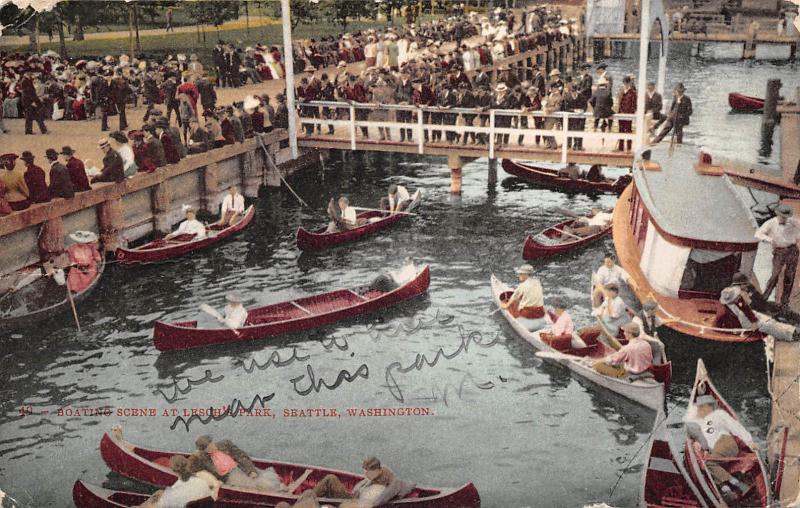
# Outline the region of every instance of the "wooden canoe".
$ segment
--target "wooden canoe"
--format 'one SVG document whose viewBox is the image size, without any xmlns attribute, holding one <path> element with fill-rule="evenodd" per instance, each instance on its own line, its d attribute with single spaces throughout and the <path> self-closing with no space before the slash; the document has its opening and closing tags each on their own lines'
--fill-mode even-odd
<svg viewBox="0 0 800 508">
<path fill-rule="evenodd" d="M 650 450 L 645 463 L 646 468 L 643 477 L 640 507 L 645 508 L 692 507 L 709 508 L 699 491 L 697 487 L 689 476 L 668 438 L 665 422 L 655 430 L 650 442 Z M 660 412 L 655 422 L 662 422 L 665 418 Z"/>
<path fill-rule="evenodd" d="M 189 456 L 184 452 L 173 452 L 148 449 L 133 445 L 124 440 L 120 433 L 104 434 L 101 440 L 100 448 L 102 457 L 111 470 L 121 475 L 159 487 L 169 486 L 176 481 L 177 477 L 168 466 L 169 460 L 173 455 Z M 284 484 L 288 485 L 304 476 L 305 478 L 292 493 L 268 493 L 222 486 L 219 491 L 217 506 L 224 506 L 225 501 L 233 501 L 272 506 L 282 501 L 293 504 L 302 492 L 312 488 L 328 474 L 336 475 L 349 490 L 364 477 L 357 474 L 314 466 L 260 459 L 253 459 L 255 466 L 260 469 L 274 468 Z M 460 487 L 452 489 L 415 487 L 408 495 L 381 506 L 403 508 L 480 508 L 480 496 L 472 483 L 468 483 Z M 345 499 L 320 498 L 320 505 L 339 506 Z"/>
<path fill-rule="evenodd" d="M 624 175 L 616 180 L 608 179 L 596 183 L 585 179 L 572 179 L 559 176 L 557 170 L 529 165 L 515 162 L 509 159 L 503 159 L 502 166 L 507 173 L 522 179 L 536 186 L 574 193 L 601 193 L 620 194 L 631 181 L 630 175 Z"/>
<path fill-rule="evenodd" d="M 592 369 L 591 364 L 614 352 L 612 348 L 597 340 L 598 334 L 580 336 L 588 346 L 584 348 L 572 348 L 570 336 L 545 336 L 540 332 L 530 332 L 506 310 L 500 310 L 502 314 L 517 334 L 539 351 L 546 352 L 554 356 L 548 358 L 565 366 L 577 375 L 644 406 L 657 411 L 663 408 L 665 394 L 671 381 L 672 367 L 671 362 L 652 367 L 653 378 L 631 381 L 624 378 L 614 378 L 600 374 Z M 492 275 L 491 280 L 492 290 L 495 302 L 498 306 L 512 294 L 513 289 Z"/>
<path fill-rule="evenodd" d="M 189 321 L 172 323 L 156 322 L 154 332 L 154 345 L 160 351 L 180 350 L 211 345 L 258 339 L 315 328 L 384 308 L 425 293 L 430 283 L 430 268 L 426 265 L 418 270 L 416 277 L 391 292 L 370 291 L 362 294 L 349 288 L 283 302 L 249 310 L 246 325 L 236 330 L 228 328 L 197 328 L 197 321 Z"/>
<path fill-rule="evenodd" d="M 716 460 L 727 470 L 733 474 L 743 477 L 743 481 L 752 487 L 746 495 L 735 502 L 727 502 L 729 507 L 771 507 L 771 492 L 766 469 L 757 451 L 751 449 L 736 438 L 741 452 L 736 458 Z M 711 506 L 719 506 L 723 501 L 723 497 L 710 475 L 706 466 L 706 461 L 710 456 L 709 452 L 703 451 L 699 443 L 687 434 L 685 444 L 684 458 L 690 477 L 698 487 L 706 502 Z M 688 401 L 689 405 L 693 405 L 700 395 L 710 395 L 716 400 L 718 408 L 724 411 L 738 421 L 737 415 L 712 383 L 702 359 L 698 359 L 696 376 L 692 392 Z"/>
<path fill-rule="evenodd" d="M 326 233 L 327 227 L 321 228 L 315 231 L 308 231 L 301 227 L 297 229 L 296 238 L 297 248 L 303 251 L 318 251 L 355 241 L 395 224 L 410 215 L 405 214 L 394 214 L 390 215 L 384 212 L 374 211 L 366 211 L 357 215 L 358 220 L 365 224 L 349 230 L 332 233 Z M 412 201 L 404 212 L 412 212 L 420 203 L 422 196 L 421 190 L 418 189 L 412 196 Z"/>
<path fill-rule="evenodd" d="M 742 112 L 757 112 L 763 110 L 765 100 L 757 97 L 744 95 L 736 92 L 733 92 L 728 94 L 728 102 L 732 110 Z"/>
<path fill-rule="evenodd" d="M 217 224 L 209 225 L 208 230 L 208 236 L 199 240 L 195 240 L 193 235 L 181 235 L 169 240 L 159 239 L 135 248 L 128 249 L 119 247 L 116 251 L 116 259 L 122 265 L 158 262 L 179 257 L 220 242 L 246 228 L 253 220 L 255 213 L 254 206 L 250 205 L 241 220 L 235 224 L 227 227 Z"/>
<path fill-rule="evenodd" d="M 71 311 L 71 306 L 66 293 L 66 286 L 58 285 L 51 277 L 43 276 L 28 285 L 20 289 L 14 294 L 3 295 L 0 300 L 0 330 L 13 330 L 41 324 L 42 322 Z M 72 293 L 72 300 L 76 305 L 87 298 L 97 286 L 103 274 L 105 267 L 105 260 L 101 260 L 98 264 L 96 277 L 89 286 L 79 293 Z M 30 273 L 41 272 L 41 267 L 37 265 L 23 271 L 23 273 Z"/>
<path fill-rule="evenodd" d="M 78 508 L 107 508 L 136 507 L 145 502 L 150 496 L 145 494 L 129 492 L 109 490 L 77 480 L 73 487 L 73 499 L 74 505 Z M 191 502 L 186 504 L 186 508 L 210 508 L 218 506 L 210 497 L 205 499 Z M 239 504 L 240 508 L 245 508 L 252 505 Z"/>
<path fill-rule="evenodd" d="M 533 260 L 553 256 L 581 248 L 602 238 L 609 235 L 612 229 L 611 223 L 606 227 L 594 234 L 585 237 L 577 238 L 563 233 L 565 227 L 571 226 L 575 221 L 575 219 L 570 219 L 549 227 L 535 235 L 529 235 L 524 242 L 523 251 L 523 258 L 526 260 Z"/>
</svg>

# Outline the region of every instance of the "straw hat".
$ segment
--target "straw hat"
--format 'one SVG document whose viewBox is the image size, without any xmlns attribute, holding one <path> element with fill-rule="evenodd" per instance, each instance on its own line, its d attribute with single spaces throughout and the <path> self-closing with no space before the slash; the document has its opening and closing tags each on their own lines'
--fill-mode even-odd
<svg viewBox="0 0 800 508">
<path fill-rule="evenodd" d="M 516 271 L 517 274 L 522 274 L 533 275 L 534 271 L 533 267 L 529 264 L 524 264 L 517 268 Z"/>
<path fill-rule="evenodd" d="M 247 111 L 251 111 L 260 106 L 261 102 L 256 98 L 251 95 L 245 97 L 243 104 L 243 108 Z"/>
<path fill-rule="evenodd" d="M 788 205 L 784 204 L 780 204 L 777 208 L 776 210 L 776 214 L 780 216 L 785 217 L 787 218 L 792 216 L 793 214 L 793 210 Z"/>
<path fill-rule="evenodd" d="M 96 233 L 89 231 L 75 231 L 68 236 L 72 241 L 76 243 L 83 244 L 93 243 L 98 241 L 98 236 Z"/>
<path fill-rule="evenodd" d="M 508 90 L 508 88 L 505 83 L 501 83 L 496 86 L 495 91 L 500 92 L 504 92 Z"/>
</svg>

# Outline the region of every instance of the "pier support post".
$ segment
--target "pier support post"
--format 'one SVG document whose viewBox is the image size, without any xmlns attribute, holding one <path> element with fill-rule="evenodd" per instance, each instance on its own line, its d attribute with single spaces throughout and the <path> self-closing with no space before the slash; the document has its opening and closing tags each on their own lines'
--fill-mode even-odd
<svg viewBox="0 0 800 508">
<path fill-rule="evenodd" d="M 114 252 L 118 247 L 122 246 L 123 239 L 121 234 L 124 229 L 124 217 L 121 197 L 115 197 L 99 204 L 97 208 L 97 213 L 100 235 L 100 239 L 106 252 Z"/>
<path fill-rule="evenodd" d="M 612 42 L 610 38 L 606 38 L 603 42 L 603 57 L 606 58 L 611 58 L 612 56 Z"/>
<path fill-rule="evenodd" d="M 216 162 L 212 162 L 205 167 L 203 171 L 203 195 L 201 200 L 204 211 L 211 214 L 215 213 L 217 209 L 217 202 L 220 198 L 219 169 Z"/>
<path fill-rule="evenodd" d="M 496 186 L 497 182 L 497 158 L 490 158 L 488 161 L 488 185 L 491 190 Z"/>
<path fill-rule="evenodd" d="M 798 43 L 794 42 L 790 44 L 790 50 L 789 61 L 793 61 L 796 59 L 797 53 L 797 49 Z"/>
<path fill-rule="evenodd" d="M 794 89 L 794 104 L 788 103 L 782 104 L 778 109 L 781 115 L 781 165 L 784 178 L 787 182 L 791 182 L 796 185 L 800 185 L 800 144 L 797 143 L 797 139 L 800 139 L 800 86 Z"/>
<path fill-rule="evenodd" d="M 774 126 L 778 119 L 777 106 L 780 89 L 782 85 L 780 79 L 768 79 L 767 84 L 762 121 L 762 126 Z"/>
<path fill-rule="evenodd" d="M 452 194 L 461 195 L 462 169 L 463 162 L 460 156 L 456 154 L 450 154 L 448 157 L 448 167 L 450 168 L 451 176 L 451 183 L 450 190 Z"/>
<path fill-rule="evenodd" d="M 745 59 L 754 59 L 756 55 L 756 44 L 755 40 L 757 27 L 757 24 L 753 21 L 748 28 L 747 35 L 747 39 L 744 44 L 742 58 Z"/>
<path fill-rule="evenodd" d="M 65 248 L 65 244 L 64 240 L 65 236 L 64 226 L 62 217 L 55 217 L 42 223 L 40 227 L 38 245 L 41 261 L 47 261 L 51 260 L 63 252 Z"/>
<path fill-rule="evenodd" d="M 171 230 L 171 225 L 169 221 L 169 215 L 171 203 L 171 192 L 169 188 L 169 181 L 167 180 L 153 187 L 152 198 L 152 203 L 154 223 L 154 231 L 161 234 L 168 234 Z"/>
</svg>

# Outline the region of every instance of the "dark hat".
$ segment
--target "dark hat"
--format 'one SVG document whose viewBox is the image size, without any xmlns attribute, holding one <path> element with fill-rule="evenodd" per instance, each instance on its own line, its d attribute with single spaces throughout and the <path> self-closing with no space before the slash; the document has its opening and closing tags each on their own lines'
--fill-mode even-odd
<svg viewBox="0 0 800 508">
<path fill-rule="evenodd" d="M 34 159 L 34 155 L 29 151 L 23 151 L 20 158 L 23 160 L 28 161 L 33 161 Z"/>
<path fill-rule="evenodd" d="M 155 123 L 155 127 L 165 129 L 169 128 L 169 123 L 167 119 L 165 118 L 159 118 Z"/>
<path fill-rule="evenodd" d="M 607 65 L 606 63 L 602 63 L 595 67 L 599 70 L 603 70 L 607 69 Z"/>
<path fill-rule="evenodd" d="M 679 91 L 685 91 L 685 87 L 683 83 L 681 82 L 680 82 L 675 85 L 675 89 Z"/>
<path fill-rule="evenodd" d="M 777 207 L 776 212 L 776 214 L 783 217 L 790 217 L 794 214 L 792 208 L 785 204 L 781 204 Z"/>
<path fill-rule="evenodd" d="M 366 459 L 362 464 L 362 469 L 367 471 L 376 470 L 381 468 L 381 462 L 375 457 L 373 456 Z"/>
<path fill-rule="evenodd" d="M 8 160 L 13 161 L 17 159 L 18 155 L 14 153 L 5 153 L 1 155 L 0 156 L 0 161 L 3 161 Z"/>
<path fill-rule="evenodd" d="M 642 306 L 643 310 L 648 311 L 652 311 L 657 309 L 658 307 L 658 303 L 655 299 L 651 298 L 647 298 L 643 303 L 642 301 Z"/>
<path fill-rule="evenodd" d="M 68 155 L 69 156 L 74 155 L 75 151 L 69 146 L 63 146 L 62 149 L 61 153 L 64 155 Z"/>
<path fill-rule="evenodd" d="M 560 309 L 564 309 L 568 308 L 568 307 L 564 300 L 560 298 L 554 298 L 552 302 L 552 306 L 555 308 Z"/>
<path fill-rule="evenodd" d="M 55 149 L 51 148 L 50 148 L 46 150 L 45 154 L 47 159 L 51 161 L 57 160 L 59 154 L 58 153 Z"/>
<path fill-rule="evenodd" d="M 128 138 L 132 140 L 139 139 L 143 139 L 145 133 L 141 130 L 132 130 L 128 132 Z"/>
<path fill-rule="evenodd" d="M 581 64 L 580 67 L 581 70 L 586 70 L 590 69 L 590 65 L 587 63 L 583 63 L 585 64 Z"/>
<path fill-rule="evenodd" d="M 212 443 L 212 439 L 210 436 L 206 435 L 201 435 L 196 439 L 195 444 L 197 448 L 201 450 L 205 450 L 206 449 L 208 445 Z"/>
</svg>

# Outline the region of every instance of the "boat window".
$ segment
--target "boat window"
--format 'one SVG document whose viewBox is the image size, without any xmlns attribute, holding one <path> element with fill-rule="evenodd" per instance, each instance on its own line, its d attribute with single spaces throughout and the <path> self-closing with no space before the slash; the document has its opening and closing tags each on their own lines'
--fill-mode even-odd
<svg viewBox="0 0 800 508">
<path fill-rule="evenodd" d="M 741 253 L 722 252 L 699 249 L 692 249 L 684 271 L 679 293 L 680 298 L 717 298 L 723 289 L 731 284 L 733 275 L 738 271 L 741 263 Z"/>
</svg>

